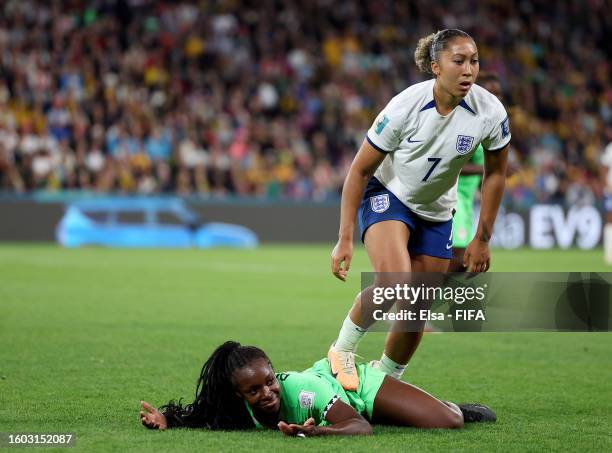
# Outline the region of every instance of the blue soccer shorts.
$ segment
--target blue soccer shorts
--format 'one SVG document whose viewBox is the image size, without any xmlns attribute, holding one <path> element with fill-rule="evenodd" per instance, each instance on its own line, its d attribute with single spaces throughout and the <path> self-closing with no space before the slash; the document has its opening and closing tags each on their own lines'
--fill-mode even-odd
<svg viewBox="0 0 612 453">
<path fill-rule="evenodd" d="M 405 205 L 377 179 L 372 177 L 368 183 L 358 213 L 362 243 L 364 239 L 365 233 L 370 226 L 376 223 L 389 220 L 396 220 L 405 223 L 410 231 L 408 249 L 411 256 L 424 255 L 446 259 L 452 259 L 452 220 L 440 222 L 427 221 L 419 217 Z"/>
</svg>

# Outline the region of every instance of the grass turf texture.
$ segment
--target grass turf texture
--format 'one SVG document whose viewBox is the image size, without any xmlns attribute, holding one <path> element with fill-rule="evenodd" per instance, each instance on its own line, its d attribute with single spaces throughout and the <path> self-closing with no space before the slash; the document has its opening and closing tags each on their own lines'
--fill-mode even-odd
<svg viewBox="0 0 612 453">
<path fill-rule="evenodd" d="M 359 286 L 359 272 L 370 270 L 363 249 L 356 249 L 349 282 L 343 285 L 328 273 L 329 246 L 266 246 L 254 251 L 60 249 L 52 245 L 0 245 L 0 432 L 75 432 L 78 450 L 235 451 L 259 450 L 348 451 L 488 451 L 499 450 L 532 451 L 551 450 L 610 451 L 612 418 L 612 333 L 454 333 L 427 335 L 406 372 L 406 379 L 445 400 L 486 402 L 498 412 L 497 424 L 468 426 L 465 430 L 455 431 L 376 427 L 374 438 L 285 438 L 277 432 L 222 433 L 198 430 L 148 431 L 138 421 L 139 399 L 158 405 L 181 396 L 191 402 L 201 364 L 216 345 L 229 338 L 262 347 L 270 355 L 277 370 L 303 369 L 325 355 Z M 602 262 L 602 251 L 494 251 L 492 271 L 610 271 Z M 359 353 L 369 360 L 379 356 L 385 336 L 372 332 L 362 343 Z"/>
</svg>

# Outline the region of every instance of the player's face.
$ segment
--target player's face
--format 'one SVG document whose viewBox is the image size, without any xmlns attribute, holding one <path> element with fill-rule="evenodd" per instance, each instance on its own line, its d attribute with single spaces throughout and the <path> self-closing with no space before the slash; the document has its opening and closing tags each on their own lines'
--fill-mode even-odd
<svg viewBox="0 0 612 453">
<path fill-rule="evenodd" d="M 439 61 L 432 64 L 432 69 L 437 78 L 437 82 L 443 90 L 455 97 L 462 98 L 467 94 L 473 83 L 475 83 L 479 70 L 478 51 L 473 40 L 465 37 L 458 37 L 450 41 L 447 49 L 440 53 Z"/>
<path fill-rule="evenodd" d="M 265 359 L 261 358 L 255 360 L 244 367 L 234 371 L 233 377 L 236 390 L 249 404 L 255 411 L 268 414 L 277 414 L 280 409 L 280 388 L 274 372 L 269 361 Z"/>
</svg>

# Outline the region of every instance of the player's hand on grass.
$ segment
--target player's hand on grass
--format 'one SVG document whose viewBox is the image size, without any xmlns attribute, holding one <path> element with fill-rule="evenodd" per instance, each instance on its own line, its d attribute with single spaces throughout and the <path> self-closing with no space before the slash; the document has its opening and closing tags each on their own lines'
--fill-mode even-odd
<svg viewBox="0 0 612 453">
<path fill-rule="evenodd" d="M 282 420 L 278 424 L 279 430 L 284 434 L 288 436 L 297 436 L 300 434 L 307 436 L 313 433 L 313 432 L 316 427 L 314 419 L 311 416 L 303 425 L 295 424 L 288 424 Z"/>
<path fill-rule="evenodd" d="M 352 239 L 348 240 L 340 239 L 332 251 L 331 260 L 331 266 L 333 275 L 339 279 L 345 282 L 348 273 L 353 252 L 353 246 Z"/>
<path fill-rule="evenodd" d="M 488 242 L 484 242 L 476 238 L 471 241 L 466 250 L 464 256 L 464 265 L 466 268 L 467 272 L 471 272 L 475 273 L 486 272 L 490 266 L 490 251 Z"/>
<path fill-rule="evenodd" d="M 167 421 L 165 416 L 160 412 L 145 401 L 141 401 L 141 405 L 143 410 L 140 411 L 140 416 L 142 424 L 146 427 L 150 429 L 156 429 L 163 430 L 167 429 Z"/>
</svg>

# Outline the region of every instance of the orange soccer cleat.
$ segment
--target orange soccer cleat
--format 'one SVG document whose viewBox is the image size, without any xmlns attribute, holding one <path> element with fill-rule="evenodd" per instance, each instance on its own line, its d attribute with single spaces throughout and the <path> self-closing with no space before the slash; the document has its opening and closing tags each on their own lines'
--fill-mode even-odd
<svg viewBox="0 0 612 453">
<path fill-rule="evenodd" d="M 332 374 L 345 390 L 350 391 L 357 391 L 359 384 L 359 379 L 355 365 L 355 355 L 353 352 L 336 350 L 333 344 L 328 351 L 328 359 Z"/>
</svg>

